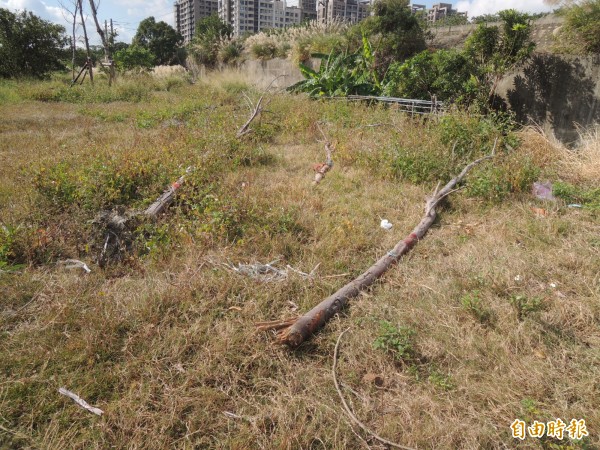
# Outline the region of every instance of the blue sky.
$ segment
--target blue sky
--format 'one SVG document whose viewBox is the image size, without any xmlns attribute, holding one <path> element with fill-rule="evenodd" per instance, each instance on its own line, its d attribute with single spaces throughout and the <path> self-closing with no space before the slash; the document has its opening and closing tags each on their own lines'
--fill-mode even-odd
<svg viewBox="0 0 600 450">
<path fill-rule="evenodd" d="M 157 21 L 162 20 L 173 26 L 173 0 L 100 0 L 98 11 L 99 18 L 103 23 L 105 19 L 112 19 L 119 35 L 116 40 L 130 43 L 140 21 L 149 16 L 154 16 Z M 493 13 L 503 9 L 514 8 L 522 11 L 533 12 L 551 11 L 552 8 L 544 4 L 543 0 L 446 0 L 446 2 L 454 4 L 459 11 L 467 11 L 470 17 L 488 13 Z M 14 11 L 27 9 L 47 20 L 62 24 L 70 31 L 69 21 L 64 18 L 69 16 L 64 11 L 63 5 L 72 10 L 74 0 L 0 0 L 0 7 Z M 93 44 L 100 42 L 90 18 L 87 28 Z M 421 4 L 425 3 L 428 7 L 437 2 L 431 1 L 415 1 L 414 3 Z M 89 11 L 89 0 L 83 0 L 85 11 Z M 288 4 L 297 4 L 297 0 L 288 1 Z"/>
</svg>

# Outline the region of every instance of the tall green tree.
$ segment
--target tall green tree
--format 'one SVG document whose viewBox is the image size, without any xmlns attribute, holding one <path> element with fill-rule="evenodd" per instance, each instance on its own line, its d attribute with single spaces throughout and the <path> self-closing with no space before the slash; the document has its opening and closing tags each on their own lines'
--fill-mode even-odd
<svg viewBox="0 0 600 450">
<path fill-rule="evenodd" d="M 229 24 L 223 22 L 215 12 L 212 15 L 199 20 L 196 24 L 194 38 L 190 46 L 191 53 L 194 55 L 198 63 L 204 64 L 210 66 L 216 64 L 219 48 L 219 44 L 222 39 L 229 39 L 233 33 L 233 27 Z"/>
<path fill-rule="evenodd" d="M 137 32 L 132 41 L 132 45 L 144 48 L 150 51 L 154 56 L 154 65 L 170 65 L 178 63 L 182 63 L 181 58 L 181 46 L 184 37 L 164 21 L 156 22 L 154 17 L 149 17 L 140 22 Z"/>
<path fill-rule="evenodd" d="M 229 24 L 224 23 L 219 17 L 217 13 L 214 13 L 207 17 L 203 18 L 196 22 L 194 40 L 198 42 L 214 42 L 222 38 L 230 38 L 233 33 L 233 27 Z"/>
<path fill-rule="evenodd" d="M 532 29 L 531 18 L 528 14 L 519 12 L 513 9 L 498 12 L 498 14 L 502 22 L 500 26 L 489 26 L 481 23 L 465 43 L 465 54 L 475 62 L 477 68 L 470 83 L 472 91 L 476 92 L 481 104 L 490 104 L 495 95 L 498 84 L 505 74 L 516 69 L 528 60 L 535 46 L 531 38 Z"/>
<path fill-rule="evenodd" d="M 118 50 L 114 53 L 114 60 L 116 65 L 119 70 L 143 70 L 152 68 L 154 64 L 155 56 L 147 49 L 136 45 L 132 45 Z"/>
<path fill-rule="evenodd" d="M 409 5 L 409 0 L 376 0 L 372 7 L 372 16 L 366 19 L 363 26 L 364 31 L 375 44 L 375 52 L 377 64 L 384 72 L 392 61 L 402 61 L 412 56 L 426 48 L 425 40 L 426 34 L 418 17 L 413 14 Z"/>
<path fill-rule="evenodd" d="M 60 59 L 64 56 L 64 48 L 67 44 L 68 40 L 66 36 L 64 27 L 44 20 L 30 12 L 24 11 L 16 14 L 4 8 L 0 8 L 0 77 L 44 77 L 51 71 L 65 68 Z"/>
</svg>

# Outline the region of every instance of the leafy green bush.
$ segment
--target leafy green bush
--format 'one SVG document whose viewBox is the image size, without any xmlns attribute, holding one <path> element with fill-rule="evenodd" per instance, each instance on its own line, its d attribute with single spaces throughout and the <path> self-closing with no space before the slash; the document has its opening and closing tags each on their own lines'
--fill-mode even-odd
<svg viewBox="0 0 600 450">
<path fill-rule="evenodd" d="M 7 271 L 19 269 L 21 265 L 15 265 L 15 259 L 16 255 L 15 246 L 17 239 L 17 235 L 19 231 L 19 227 L 16 227 L 4 225 L 0 225 L 0 271 Z"/>
<path fill-rule="evenodd" d="M 564 11 L 566 21 L 564 29 L 561 35 L 567 38 L 573 51 L 577 53 L 600 53 L 600 0 L 582 0 L 584 1 L 574 3 Z"/>
<path fill-rule="evenodd" d="M 518 320 L 522 321 L 526 317 L 533 313 L 540 311 L 545 307 L 541 299 L 537 297 L 528 297 L 524 295 L 512 295 L 509 300 L 511 305 L 515 308 L 517 314 Z"/>
<path fill-rule="evenodd" d="M 239 40 L 233 40 L 228 42 L 219 48 L 218 53 L 218 60 L 225 64 L 229 64 L 238 62 L 241 60 L 243 53 L 243 43 Z"/>
<path fill-rule="evenodd" d="M 402 63 L 393 63 L 390 67 L 386 78 L 387 82 L 384 88 L 384 94 L 389 96 L 419 99 L 428 99 L 435 96 L 438 100 L 447 101 L 459 101 L 465 98 L 465 86 L 471 76 L 473 70 L 469 61 L 463 53 L 453 50 L 440 50 L 435 52 L 424 51 Z"/>
<path fill-rule="evenodd" d="M 445 158 L 433 152 L 423 152 L 419 149 L 398 148 L 395 158 L 391 161 L 392 176 L 401 179 L 405 179 L 415 183 L 420 183 L 450 178 L 452 170 Z"/>
<path fill-rule="evenodd" d="M 154 66 L 154 61 L 156 58 L 149 49 L 136 45 L 132 45 L 124 49 L 115 52 L 114 57 L 116 68 L 122 71 L 133 70 L 148 70 Z"/>
</svg>

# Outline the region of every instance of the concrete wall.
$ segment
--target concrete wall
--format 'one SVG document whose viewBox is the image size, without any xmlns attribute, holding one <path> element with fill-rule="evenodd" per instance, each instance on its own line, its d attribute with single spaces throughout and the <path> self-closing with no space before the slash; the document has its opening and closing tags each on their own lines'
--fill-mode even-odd
<svg viewBox="0 0 600 450">
<path fill-rule="evenodd" d="M 429 42 L 429 45 L 435 48 L 443 48 L 447 49 L 456 48 L 462 48 L 466 39 L 477 28 L 478 24 L 470 24 L 468 25 L 431 28 L 432 37 Z M 549 15 L 533 22 L 532 40 L 536 43 L 536 52 L 546 52 L 551 51 L 554 43 L 554 36 L 558 33 L 564 22 L 563 18 L 552 15 Z M 502 23 L 488 23 L 489 26 L 500 26 Z"/>
<path fill-rule="evenodd" d="M 584 57 L 567 57 L 543 53 L 534 55 L 530 62 L 522 69 L 505 77 L 498 87 L 498 95 L 503 98 L 509 108 L 514 111 L 520 123 L 534 123 L 540 125 L 548 133 L 552 133 L 561 141 L 567 144 L 576 142 L 578 138 L 577 126 L 587 127 L 600 122 L 600 55 Z"/>
<path fill-rule="evenodd" d="M 273 83 L 273 87 L 284 88 L 292 85 L 304 79 L 298 67 L 298 65 L 287 59 L 276 58 L 271 60 L 264 61 L 256 60 L 247 60 L 241 65 L 239 70 L 243 72 L 253 80 L 259 87 L 267 87 L 277 76 L 284 75 Z M 313 58 L 305 63 L 310 68 L 317 70 L 320 65 L 320 59 Z"/>
</svg>

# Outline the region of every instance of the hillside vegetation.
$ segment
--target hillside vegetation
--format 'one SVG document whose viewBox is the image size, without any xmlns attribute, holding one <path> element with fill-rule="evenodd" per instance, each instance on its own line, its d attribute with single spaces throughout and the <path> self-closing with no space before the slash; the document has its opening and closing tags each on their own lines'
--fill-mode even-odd
<svg viewBox="0 0 600 450">
<path fill-rule="evenodd" d="M 316 101 L 285 93 L 275 94 L 253 132 L 239 140 L 235 133 L 250 115 L 243 93 L 255 101 L 260 94 L 244 80 L 223 76 L 192 84 L 180 78 L 121 78 L 111 91 L 103 85 L 68 87 L 68 80 L 2 82 L 0 96 L 0 448 L 312 448 L 383 448 L 344 415 L 331 375 L 333 349 L 341 330 L 350 329 L 342 341 L 337 372 L 344 392 L 356 415 L 377 434 L 403 445 L 420 448 L 593 448 L 599 441 L 600 249 L 599 136 L 588 135 L 576 153 L 554 144 L 534 129 L 514 130 L 510 122 L 453 111 L 442 117 L 410 117 L 387 107 L 342 101 Z M 302 314 L 363 271 L 410 231 L 422 216 L 426 196 L 461 170 L 466 163 L 490 152 L 497 140 L 497 157 L 473 169 L 461 191 L 452 193 L 427 237 L 405 258 L 314 337 L 295 351 L 274 345 L 271 333 L 256 333 L 254 323 Z M 93 220 L 104 210 L 145 208 L 190 166 L 194 167 L 171 207 L 157 222 L 140 220 L 105 268 L 96 265 L 106 234 Z M 512 438 L 510 424 L 517 418 L 528 421 L 585 419 L 590 436 L 578 441 L 527 437 L 523 442 Z M 307 277 L 290 270 L 283 280 L 265 281 L 234 272 L 226 265 L 274 262 L 314 276 Z M 334 145 L 334 167 L 320 184 L 312 187 L 312 165 L 326 158 L 317 122 Z M 533 181 L 553 181 L 557 202 L 539 201 L 530 193 Z M 57 392 L 63 386 L 105 412 L 96 417 Z M 56 262 L 70 258 L 86 261 L 92 272 L 64 269 Z M 394 223 L 390 232 L 379 227 L 382 218 Z"/>
</svg>

